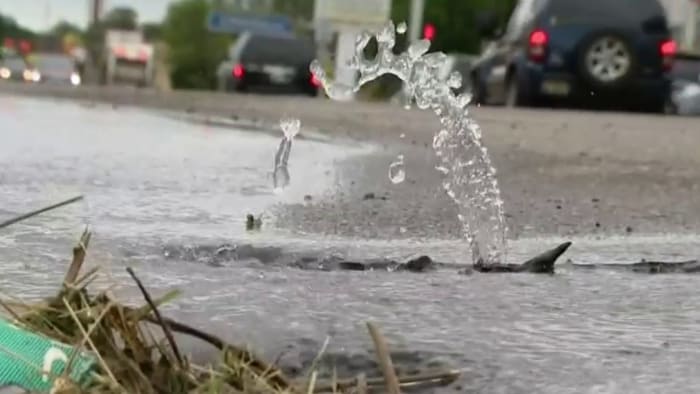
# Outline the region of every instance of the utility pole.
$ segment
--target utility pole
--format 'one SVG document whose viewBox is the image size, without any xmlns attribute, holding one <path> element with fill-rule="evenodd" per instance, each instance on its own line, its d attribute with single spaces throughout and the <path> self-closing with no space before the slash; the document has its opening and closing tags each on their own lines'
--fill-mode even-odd
<svg viewBox="0 0 700 394">
<path fill-rule="evenodd" d="M 88 26 L 97 22 L 101 19 L 104 9 L 104 0 L 88 0 L 89 4 Z"/>
<path fill-rule="evenodd" d="M 420 39 L 420 35 L 421 29 L 423 23 L 423 19 L 425 4 L 425 0 L 411 0 L 409 28 L 409 42 L 413 42 Z"/>
<path fill-rule="evenodd" d="M 45 22 L 44 20 L 46 32 L 47 30 L 48 32 L 51 27 L 50 22 L 51 24 L 51 5 L 49 0 L 45 0 L 44 16 Z"/>
<path fill-rule="evenodd" d="M 700 7 L 698 2 L 689 2 L 686 18 L 684 26 L 683 36 L 683 45 L 684 49 L 691 51 L 695 51 L 699 50 L 698 45 L 696 38 L 697 37 L 698 15 L 700 11 Z"/>
</svg>

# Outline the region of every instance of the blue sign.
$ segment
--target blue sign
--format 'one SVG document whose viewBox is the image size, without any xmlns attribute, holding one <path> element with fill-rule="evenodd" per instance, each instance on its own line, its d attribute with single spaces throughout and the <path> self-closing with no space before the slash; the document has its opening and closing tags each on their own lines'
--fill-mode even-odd
<svg viewBox="0 0 700 394">
<path fill-rule="evenodd" d="M 226 14 L 219 12 L 213 12 L 208 16 L 207 23 L 207 27 L 211 32 L 238 34 L 247 31 L 256 34 L 279 35 L 292 36 L 292 24 L 289 18 L 285 16 L 278 15 L 255 17 L 257 16 L 235 16 Z"/>
</svg>

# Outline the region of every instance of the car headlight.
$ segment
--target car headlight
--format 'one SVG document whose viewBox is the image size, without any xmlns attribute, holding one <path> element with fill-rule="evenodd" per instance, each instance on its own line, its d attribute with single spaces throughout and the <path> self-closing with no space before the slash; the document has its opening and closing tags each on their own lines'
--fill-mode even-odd
<svg viewBox="0 0 700 394">
<path fill-rule="evenodd" d="M 73 72 L 70 77 L 71 84 L 75 86 L 82 84 L 81 83 L 81 79 L 80 75 L 76 72 Z"/>
<path fill-rule="evenodd" d="M 0 78 L 4 79 L 8 79 L 10 78 L 12 73 L 11 72 L 8 68 L 4 67 L 0 68 Z"/>
<path fill-rule="evenodd" d="M 24 70 L 23 75 L 24 80 L 27 81 L 39 82 L 41 79 L 41 75 L 39 71 L 35 70 Z"/>
</svg>

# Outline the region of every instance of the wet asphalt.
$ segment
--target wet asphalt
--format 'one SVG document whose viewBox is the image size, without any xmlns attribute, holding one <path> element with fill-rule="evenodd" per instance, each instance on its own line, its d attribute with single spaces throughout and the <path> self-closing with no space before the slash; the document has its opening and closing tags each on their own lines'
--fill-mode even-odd
<svg viewBox="0 0 700 394">
<path fill-rule="evenodd" d="M 371 272 L 317 272 L 266 264 L 257 253 L 255 259 L 224 259 L 208 265 L 226 241 L 212 235 L 188 243 L 214 245 L 195 258 L 177 255 L 191 250 L 174 235 L 187 227 L 175 220 L 181 214 L 196 227 L 200 220 L 174 205 L 172 212 L 153 200 L 136 210 L 140 226 L 169 227 L 176 257 L 147 253 L 146 249 L 162 250 L 162 245 L 128 237 L 114 251 L 96 241 L 97 256 L 120 266 L 124 261 L 144 258 L 138 270 L 157 292 L 178 285 L 187 289 L 187 299 L 167 309 L 167 313 L 202 326 L 232 341 L 251 343 L 271 359 L 283 352 L 282 363 L 292 373 L 309 366 L 326 335 L 332 337 L 327 366 L 336 365 L 344 375 L 375 366 L 362 320 L 381 321 L 395 350 L 395 362 L 406 370 L 448 365 L 465 368 L 465 375 L 452 390 L 483 393 L 648 392 L 683 393 L 698 383 L 692 366 L 700 362 L 700 339 L 697 335 L 697 278 L 690 275 L 647 276 L 628 272 L 574 270 L 566 260 L 556 276 L 515 275 L 459 276 L 453 269 L 430 274 Z M 496 167 L 505 202 L 514 261 L 520 261 L 565 239 L 576 240 L 567 256 L 577 263 L 631 261 L 647 256 L 682 260 L 698 257 L 697 234 L 700 227 L 700 129 L 696 119 L 629 114 L 473 108 Z M 200 93 L 166 94 L 134 90 L 67 89 L 14 86 L 5 90 L 15 95 L 46 96 L 170 110 L 189 116 L 224 118 L 268 134 L 280 116 L 299 114 L 308 139 L 329 140 L 356 152 L 335 164 L 333 191 L 297 188 L 295 196 L 271 209 L 273 223 L 265 223 L 287 237 L 278 255 L 289 255 L 288 238 L 309 240 L 295 247 L 299 256 L 336 252 L 339 244 L 324 239 L 341 239 L 360 255 L 403 259 L 423 253 L 449 263 L 468 263 L 453 204 L 443 193 L 430 142 L 438 123 L 430 113 L 379 104 L 338 104 L 325 101 L 284 97 L 224 96 Z M 71 155 L 65 155 L 62 167 L 14 181 L 24 189 L 37 189 L 36 178 L 72 177 Z M 51 268 L 28 270 L 12 264 L 13 272 L 33 283 L 33 291 L 47 291 Z M 129 186 L 138 179 L 152 180 L 157 187 L 168 169 L 157 167 L 142 174 L 109 176 Z M 389 182 L 388 167 L 399 153 L 405 156 L 407 179 L 398 185 Z M 28 228 L 14 242 L 37 246 L 41 259 L 62 260 L 49 254 Z M 228 166 L 221 148 L 200 160 Z M 161 198 L 179 199 L 165 190 L 179 187 L 179 180 L 167 178 Z M 208 173 L 193 190 L 204 190 L 217 179 Z M 123 217 L 116 229 L 126 234 L 131 218 Z M 102 173 L 105 159 L 124 160 L 109 153 L 94 170 Z M 289 164 L 293 184 L 295 177 L 294 150 Z M 358 153 L 353 148 L 369 144 L 374 148 Z M 252 236 L 243 243 L 255 245 L 263 240 Z M 151 158 L 142 146 L 138 158 Z M 188 349 L 203 355 L 194 343 Z M 263 239 L 275 246 L 275 236 Z M 17 285 L 7 279 L 2 286 Z M 171 157 L 162 150 L 163 161 Z"/>
</svg>

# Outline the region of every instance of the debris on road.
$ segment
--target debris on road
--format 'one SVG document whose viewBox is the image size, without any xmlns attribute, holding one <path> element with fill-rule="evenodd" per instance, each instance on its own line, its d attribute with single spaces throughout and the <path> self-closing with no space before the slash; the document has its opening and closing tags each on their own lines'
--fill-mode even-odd
<svg viewBox="0 0 700 394">
<path fill-rule="evenodd" d="M 0 384 L 34 391 L 57 393 L 223 393 L 333 393 L 356 392 L 359 385 L 366 390 L 390 387 L 393 393 L 404 387 L 422 385 L 446 385 L 455 381 L 462 372 L 453 370 L 422 373 L 398 377 L 386 368 L 391 362 L 386 343 L 375 325 L 368 323 L 384 377 L 339 379 L 322 380 L 315 369 L 301 380 L 291 379 L 275 366 L 261 359 L 245 348 L 230 344 L 215 336 L 161 315 L 158 308 L 179 294 L 176 290 L 157 298 L 151 296 L 132 269 L 127 269 L 144 296 L 145 305 L 138 307 L 127 306 L 117 301 L 106 291 L 93 293 L 86 288 L 97 278 L 99 268 L 80 274 L 91 235 L 86 229 L 73 252 L 73 259 L 58 294 L 42 303 L 30 305 L 22 302 L 0 301 L 11 322 L 0 320 L 0 347 L 5 350 L 0 357 Z M 222 357 L 210 365 L 196 365 L 180 352 L 172 333 L 179 333 L 199 339 L 219 349 Z"/>
</svg>

